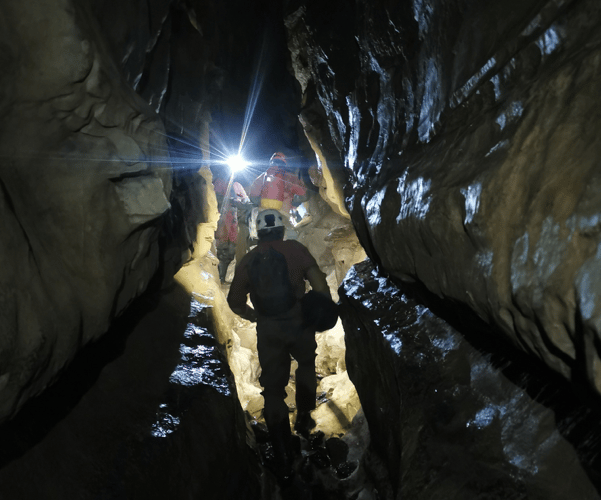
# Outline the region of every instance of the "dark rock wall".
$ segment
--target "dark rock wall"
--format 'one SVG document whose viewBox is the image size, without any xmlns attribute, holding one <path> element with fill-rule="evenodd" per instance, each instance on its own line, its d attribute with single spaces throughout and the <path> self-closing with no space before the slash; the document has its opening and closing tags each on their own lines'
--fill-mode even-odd
<svg viewBox="0 0 601 500">
<path fill-rule="evenodd" d="M 149 158 L 165 158 L 164 128 L 156 115 L 131 87 L 124 85 L 96 24 L 83 5 L 72 6 L 66 2 L 45 2 L 30 6 L 8 0 L 3 3 L 1 44 L 8 64 L 3 68 L 0 178 L 2 213 L 2 260 L 7 263 L 0 272 L 1 331 L 0 358 L 0 420 L 12 415 L 28 398 L 44 389 L 73 357 L 78 349 L 106 331 L 112 319 L 146 288 L 160 264 L 159 236 L 162 220 L 170 210 L 172 175 Z"/>
<path fill-rule="evenodd" d="M 16 418 L 0 427 L 0 497 L 4 500 L 27 500 L 37 498 L 62 500 L 66 498 L 126 500 L 141 499 L 256 499 L 261 497 L 258 466 L 246 441 L 246 424 L 237 396 L 234 378 L 228 366 L 224 351 L 211 331 L 210 308 L 191 299 L 181 287 L 175 285 L 160 294 L 147 294 L 138 299 L 101 339 L 84 348 L 58 382 L 40 396 L 29 401 Z"/>
<path fill-rule="evenodd" d="M 139 297 L 165 286 L 192 254 L 201 259 L 210 248 L 218 215 L 207 161 L 216 141 L 222 156 L 238 144 L 259 37 L 273 21 L 278 10 L 245 2 L 215 3 L 167 1 L 54 0 L 29 3 L 0 1 L 0 111 L 0 233 L 0 347 L 0 498 L 10 500 L 37 498 L 243 498 L 254 499 L 261 496 L 256 458 L 247 446 L 245 421 L 221 345 L 232 339 L 213 337 L 210 317 L 199 304 L 191 314 L 189 294 L 180 290 L 160 304 Z M 263 156 L 267 159 L 282 140 L 293 148 L 297 127 L 281 117 L 281 134 L 270 134 Z M 291 86 L 282 95 L 272 92 L 270 96 L 281 103 L 280 116 L 290 115 Z M 270 131 L 261 121 L 263 134 Z"/>
<path fill-rule="evenodd" d="M 568 379 L 587 386 L 597 399 L 601 390 L 598 280 L 599 202 L 597 158 L 601 152 L 598 139 L 599 119 L 599 3 L 591 0 L 564 1 L 488 2 L 336 2 L 324 10 L 316 1 L 291 4 L 287 19 L 294 69 L 305 93 L 308 133 L 327 136 L 329 162 L 347 176 L 347 203 L 361 240 L 371 258 L 392 275 L 407 282 L 421 282 L 431 293 L 468 307 L 503 336 Z"/>
<path fill-rule="evenodd" d="M 542 499 L 598 499 L 601 485 L 598 453 L 601 437 L 596 424 L 600 416 L 575 397 L 568 383 L 558 375 L 531 374 L 532 362 L 524 354 L 498 346 L 494 353 L 486 352 L 477 342 L 478 336 L 490 334 L 485 324 L 464 322 L 456 329 L 427 307 L 411 287 L 395 283 L 367 261 L 353 267 L 341 287 L 348 370 L 360 396 L 364 413 L 369 423 L 373 448 L 387 465 L 390 492 L 380 483 L 382 498 Z"/>
<path fill-rule="evenodd" d="M 346 313 L 347 368 L 362 401 L 375 449 L 388 465 L 392 495 L 397 498 L 599 498 L 599 396 L 601 392 L 598 269 L 599 221 L 598 161 L 601 151 L 599 113 L 600 9 L 598 2 L 582 1 L 473 2 L 330 2 L 326 8 L 317 2 L 289 2 L 286 20 L 293 66 L 303 92 L 302 124 L 335 179 L 345 184 L 346 203 L 361 242 L 379 272 L 355 266 L 340 291 Z"/>
<path fill-rule="evenodd" d="M 272 106 L 254 118 L 258 156 L 266 158 L 280 146 L 303 149 L 290 118 L 297 114 L 319 163 L 320 192 L 340 216 L 350 214 L 363 246 L 382 273 L 419 291 L 419 301 L 437 306 L 436 316 L 450 319 L 454 310 L 483 323 L 468 342 L 454 330 L 430 328 L 438 319 L 378 283 L 382 276 L 351 285 L 344 300 L 355 306 L 348 315 L 349 371 L 360 393 L 374 436 L 374 448 L 388 461 L 393 494 L 421 498 L 458 496 L 524 498 L 598 498 L 599 478 L 594 474 L 598 440 L 577 424 L 580 441 L 568 432 L 572 410 L 591 416 L 601 390 L 599 318 L 599 159 L 600 7 L 596 0 L 511 1 L 303 2 L 274 3 L 111 0 L 24 2 L 3 0 L 0 21 L 0 152 L 0 254 L 5 264 L 0 272 L 0 422 L 9 419 L 33 396 L 47 389 L 83 347 L 98 339 L 155 279 L 172 276 L 195 247 L 206 245 L 196 226 L 211 223 L 207 202 L 211 173 L 197 171 L 215 142 L 224 151 L 237 146 L 251 86 L 258 83 Z M 196 426 L 185 427 L 192 448 L 179 441 L 154 441 L 146 434 L 129 448 L 111 449 L 121 438 L 117 428 L 85 417 L 91 406 L 55 402 L 73 419 L 35 434 L 26 413 L 9 425 L 24 426 L 5 453 L 0 483 L 27 498 L 36 486 L 18 480 L 23 470 L 40 470 L 59 498 L 72 490 L 128 498 L 126 485 L 142 484 L 146 474 L 161 470 L 140 492 L 163 495 L 164 464 L 177 455 L 185 465 L 177 482 L 195 475 L 188 452 L 204 467 L 198 481 L 213 475 L 212 498 L 242 498 L 219 467 L 239 451 L 241 460 L 248 458 L 239 432 L 242 421 L 234 398 L 217 396 L 213 390 L 195 396 L 193 414 L 206 416 L 206 427 L 229 421 L 225 435 L 198 436 Z M 566 417 L 553 427 L 550 411 L 559 411 L 483 360 L 470 343 L 490 348 L 496 338 L 509 340 L 544 375 L 547 368 L 563 378 L 547 377 L 551 387 L 567 381 L 589 398 L 590 408 L 568 398 Z M 86 422 L 117 437 L 96 455 L 102 465 L 78 486 L 77 481 L 94 468 L 84 456 L 79 426 Z M 71 476 L 52 460 L 52 442 L 65 446 L 77 468 L 64 486 L 51 479 Z M 269 53 L 270 42 L 282 43 L 284 25 L 297 87 L 290 85 L 287 60 Z M 159 392 L 150 398 L 159 405 L 165 381 L 142 369 Z M 360 305 L 363 293 L 380 316 L 396 311 L 387 324 Z M 218 442 L 234 443 L 213 461 L 206 451 Z M 107 384 L 135 383 L 126 368 Z M 143 426 L 150 414 L 134 410 L 127 420 Z M 107 420 L 128 404 L 112 406 L 106 401 Z M 389 349 L 408 341 L 412 349 Z M 237 479 L 254 481 L 252 471 Z M 560 455 L 569 463 L 560 472 Z M 193 479 L 191 492 L 203 490 Z M 339 199 L 344 186 L 346 206 Z"/>
<path fill-rule="evenodd" d="M 80 348 L 103 334 L 112 322 L 148 285 L 156 272 L 169 279 L 196 248 L 207 252 L 217 216 L 207 201 L 211 179 L 206 163 L 214 141 L 223 155 L 238 147 L 258 39 L 278 12 L 264 5 L 256 12 L 244 2 L 208 5 L 195 2 L 139 1 L 39 2 L 26 6 L 11 0 L 2 1 L 2 66 L 0 104 L 3 118 L 0 128 L 0 194 L 3 261 L 13 263 L 0 271 L 0 421 L 14 415 L 26 400 L 44 390 L 69 363 Z M 210 129 L 225 130 L 224 137 L 211 137 Z M 272 135 L 264 158 L 268 158 L 277 134 Z M 199 234 L 198 224 L 207 224 L 206 234 Z M 282 102 L 290 102 L 290 88 Z"/>
</svg>

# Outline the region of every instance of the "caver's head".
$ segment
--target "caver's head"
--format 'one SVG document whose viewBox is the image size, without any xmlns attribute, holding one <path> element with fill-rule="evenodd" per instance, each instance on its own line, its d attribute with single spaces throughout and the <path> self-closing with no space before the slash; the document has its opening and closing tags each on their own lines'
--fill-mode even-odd
<svg viewBox="0 0 601 500">
<path fill-rule="evenodd" d="M 281 168 L 286 168 L 287 166 L 287 161 L 286 157 L 283 153 L 277 152 L 272 155 L 272 156 L 270 160 L 270 166 L 275 166 Z"/>
<path fill-rule="evenodd" d="M 257 233 L 260 241 L 270 241 L 283 239 L 285 232 L 284 217 L 278 210 L 271 209 L 261 211 L 258 215 L 256 223 L 257 227 Z"/>
</svg>

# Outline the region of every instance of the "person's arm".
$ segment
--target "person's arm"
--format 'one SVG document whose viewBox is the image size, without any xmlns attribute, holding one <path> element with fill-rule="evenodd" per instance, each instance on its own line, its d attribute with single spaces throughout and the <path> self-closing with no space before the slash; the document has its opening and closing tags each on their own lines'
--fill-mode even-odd
<svg viewBox="0 0 601 500">
<path fill-rule="evenodd" d="M 318 265 L 314 265 L 307 269 L 306 274 L 308 280 L 310 284 L 312 289 L 316 292 L 321 293 L 325 295 L 331 299 L 331 293 L 328 285 L 326 279 L 326 275 L 321 270 Z"/>
<path fill-rule="evenodd" d="M 246 320 L 252 322 L 257 322 L 257 317 L 256 313 L 252 307 L 247 304 L 243 307 L 230 307 L 234 313 Z"/>
<path fill-rule="evenodd" d="M 263 173 L 253 181 L 249 190 L 248 195 L 252 203 L 258 205 L 263 187 L 266 175 L 267 174 Z"/>
<path fill-rule="evenodd" d="M 303 330 L 308 329 L 318 332 L 322 332 L 333 328 L 338 320 L 339 316 L 337 304 L 332 300 L 331 293 L 324 274 L 316 264 L 307 269 L 306 274 L 312 288 L 304 297 L 301 303 L 303 321 L 302 326 Z"/>
<path fill-rule="evenodd" d="M 259 206 L 260 204 L 262 187 L 263 187 L 264 174 L 256 179 L 250 189 L 248 194 L 250 202 L 255 206 Z"/>
<path fill-rule="evenodd" d="M 247 304 L 248 286 L 248 278 L 246 270 L 245 259 L 242 259 L 240 266 L 236 268 L 227 298 L 227 301 L 230 308 L 234 313 L 247 320 L 252 322 L 256 322 L 257 316 L 253 308 Z"/>
</svg>

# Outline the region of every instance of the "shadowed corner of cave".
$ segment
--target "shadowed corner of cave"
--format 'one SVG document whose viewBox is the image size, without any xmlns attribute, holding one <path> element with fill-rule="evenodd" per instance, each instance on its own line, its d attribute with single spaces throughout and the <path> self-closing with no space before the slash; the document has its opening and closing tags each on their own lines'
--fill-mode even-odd
<svg viewBox="0 0 601 500">
<path fill-rule="evenodd" d="M 524 390 L 532 399 L 550 410 L 555 417 L 557 430 L 576 450 L 583 469 L 594 486 L 601 491 L 601 455 L 598 450 L 601 443 L 601 429 L 598 424 L 601 420 L 601 398 L 592 389 L 582 374 L 575 373 L 574 379 L 580 383 L 571 383 L 536 358 L 530 356 L 510 343 L 492 326 L 483 321 L 474 311 L 460 303 L 452 303 L 429 291 L 421 282 L 405 283 L 378 270 L 381 276 L 385 276 L 396 287 L 419 304 L 427 304 L 428 309 L 462 334 L 464 339 L 489 360 L 491 366 L 496 368 L 516 386 Z M 452 417 L 442 404 L 438 409 L 441 423 Z M 553 351 L 558 350 L 553 346 L 549 346 Z M 578 359 L 573 365 L 578 366 Z"/>
<path fill-rule="evenodd" d="M 163 274 L 157 273 L 147 292 L 136 299 L 101 338 L 83 348 L 51 387 L 25 404 L 16 418 L 3 425 L 0 431 L 0 466 L 4 472 L 1 484 L 2 498 L 24 499 L 39 496 L 74 498 L 182 498 L 191 494 L 216 498 L 224 489 L 221 482 L 228 481 L 233 491 L 247 484 L 249 499 L 261 495 L 257 485 L 248 479 L 253 465 L 243 437 L 233 438 L 244 425 L 242 417 L 233 418 L 235 383 L 221 347 L 212 333 L 212 322 L 205 307 L 190 300 L 190 296 L 177 282 L 159 290 Z M 195 484 L 194 477 L 206 475 L 206 464 L 214 460 L 229 461 L 236 471 L 223 470 L 223 477 L 216 476 L 213 484 Z M 35 471 L 36 481 L 24 482 L 23 471 Z M 220 411 L 227 419 L 222 430 L 214 428 L 214 422 L 220 420 Z M 215 450 L 212 458 L 194 454 L 205 450 Z M 225 452 L 222 447 L 229 437 L 229 446 Z"/>
</svg>

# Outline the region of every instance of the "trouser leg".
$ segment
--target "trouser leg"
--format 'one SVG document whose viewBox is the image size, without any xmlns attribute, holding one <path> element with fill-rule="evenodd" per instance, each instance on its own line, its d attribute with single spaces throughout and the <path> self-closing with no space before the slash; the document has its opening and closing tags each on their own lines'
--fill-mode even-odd
<svg viewBox="0 0 601 500">
<path fill-rule="evenodd" d="M 298 366 L 295 373 L 296 385 L 296 402 L 298 413 L 309 412 L 315 408 L 317 381 L 315 373 L 316 341 L 314 332 L 309 330 L 304 330 L 301 334 L 292 352 L 293 357 L 297 360 Z"/>
<path fill-rule="evenodd" d="M 301 365 L 300 362 L 296 372 L 296 403 L 298 412 L 300 413 L 312 411 L 315 407 L 316 403 L 316 394 L 317 382 L 315 374 L 314 362 L 309 365 Z"/>
<path fill-rule="evenodd" d="M 289 378 L 291 359 L 287 349 L 276 331 L 263 328 L 261 324 L 257 324 L 257 348 L 262 372 L 259 381 L 264 388 L 262 392 L 264 399 L 264 417 L 271 438 L 276 466 L 276 474 L 281 481 L 288 481 L 292 476 L 293 450 L 288 407 L 285 401 L 286 394 L 285 389 Z"/>
<path fill-rule="evenodd" d="M 217 257 L 219 261 L 218 268 L 219 275 L 221 283 L 225 282 L 229 265 L 233 259 L 235 254 L 235 242 L 220 242 L 217 246 Z"/>
<path fill-rule="evenodd" d="M 272 327 L 266 327 L 260 321 L 257 325 L 257 348 L 261 372 L 259 381 L 263 389 L 263 394 L 265 402 L 264 409 L 264 414 L 267 424 L 279 422 L 288 416 L 288 408 L 285 402 L 286 393 L 285 389 L 288 383 L 291 363 L 290 355 L 281 337 L 280 333 Z"/>
<path fill-rule="evenodd" d="M 293 467 L 294 455 L 292 441 L 292 435 L 287 417 L 280 422 L 268 424 L 268 428 L 273 448 L 274 460 L 274 473 L 282 485 L 289 485 L 293 479 L 294 475 Z"/>
<path fill-rule="evenodd" d="M 218 268 L 219 275 L 221 283 L 225 283 L 226 278 L 229 265 L 231 263 L 231 259 L 227 260 L 223 260 L 219 261 Z"/>
</svg>

